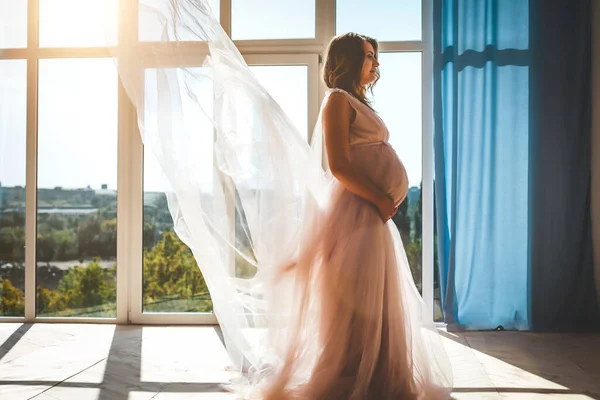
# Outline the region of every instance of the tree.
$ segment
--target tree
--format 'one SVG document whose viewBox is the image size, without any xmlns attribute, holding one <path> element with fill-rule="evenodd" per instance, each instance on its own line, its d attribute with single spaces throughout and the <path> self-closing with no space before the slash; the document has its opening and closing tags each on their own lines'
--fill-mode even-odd
<svg viewBox="0 0 600 400">
<path fill-rule="evenodd" d="M 421 288 L 422 274 L 422 249 L 421 240 L 419 239 L 405 245 L 405 249 L 411 272 L 416 285 L 419 289 Z"/>
<path fill-rule="evenodd" d="M 54 259 L 63 261 L 76 259 L 79 253 L 78 249 L 77 236 L 73 230 L 65 229 L 67 230 L 60 230 L 52 232 L 51 234 L 53 238 L 52 241 L 55 246 Z"/>
<path fill-rule="evenodd" d="M 12 285 L 11 281 L 7 279 L 2 279 L 2 301 L 0 305 L 0 310 L 4 316 L 20 316 L 24 315 L 24 296 L 23 291 L 16 288 Z"/>
<path fill-rule="evenodd" d="M 24 260 L 25 254 L 24 245 L 25 247 L 25 233 L 23 227 L 19 226 L 10 227 L 9 225 L 4 227 L 0 228 L 0 260 L 12 262 Z"/>
<path fill-rule="evenodd" d="M 151 249 L 157 240 L 158 232 L 157 233 L 158 228 L 156 222 L 152 221 L 153 222 L 146 222 L 145 220 L 143 230 L 143 236 L 142 240 L 144 249 Z M 143 219 L 146 220 L 146 215 Z"/>
<path fill-rule="evenodd" d="M 81 223 L 77 231 L 77 235 L 79 246 L 80 256 L 81 258 L 98 256 L 99 254 L 97 246 L 98 238 L 102 230 L 101 221 L 95 216 L 88 218 Z"/>
<path fill-rule="evenodd" d="M 85 267 L 77 266 L 69 270 L 65 275 L 59 284 L 58 293 L 64 303 L 65 308 L 73 309 L 91 307 L 116 301 L 116 288 L 114 279 L 109 279 L 103 268 L 99 265 L 96 259 Z"/>
<path fill-rule="evenodd" d="M 62 310 L 65 308 L 64 303 L 61 298 L 56 291 L 52 290 L 39 286 L 37 288 L 37 297 L 36 301 L 37 313 L 41 315 L 49 313 L 54 313 Z"/>
<path fill-rule="evenodd" d="M 55 259 L 56 247 L 55 237 L 53 232 L 45 232 L 39 231 L 37 237 L 37 257 L 39 261 L 50 261 Z"/>
<path fill-rule="evenodd" d="M 93 255 L 98 256 L 104 259 L 112 259 L 116 258 L 117 234 L 117 222 L 116 217 L 108 220 L 102 221 L 101 226 L 101 231 L 97 238 L 96 242 L 96 246 L 99 253 Z"/>
<path fill-rule="evenodd" d="M 411 234 L 410 236 L 411 228 L 411 224 L 410 217 L 408 214 L 408 197 L 400 205 L 396 214 L 392 218 L 392 219 L 399 231 L 403 242 L 405 246 L 410 242 Z"/>
<path fill-rule="evenodd" d="M 419 190 L 420 190 L 418 202 L 417 209 L 414 215 L 415 240 L 423 238 L 422 237 L 422 202 L 423 198 L 422 181 L 419 188 Z"/>
<path fill-rule="evenodd" d="M 152 301 L 168 296 L 177 296 L 183 299 L 189 299 L 199 294 L 207 293 L 207 287 L 193 256 L 189 248 L 178 238 L 174 232 L 164 232 L 161 240 L 150 250 L 146 250 L 144 256 L 144 266 L 143 277 L 144 297 L 145 301 Z"/>
<path fill-rule="evenodd" d="M 48 225 L 51 230 L 60 230 L 64 229 L 65 223 L 65 218 L 59 213 L 51 213 L 46 217 L 44 222 Z"/>
</svg>

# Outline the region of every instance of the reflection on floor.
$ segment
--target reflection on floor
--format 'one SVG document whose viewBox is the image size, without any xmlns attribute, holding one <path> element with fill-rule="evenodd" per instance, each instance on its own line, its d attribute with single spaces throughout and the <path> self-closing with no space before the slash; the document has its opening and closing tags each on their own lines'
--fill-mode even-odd
<svg viewBox="0 0 600 400">
<path fill-rule="evenodd" d="M 39 400 L 88 399 L 132 400 L 153 399 L 159 400 L 218 399 L 230 399 L 230 395 L 222 391 L 219 384 L 227 380 L 226 366 L 228 361 L 219 330 L 213 327 L 193 327 L 127 326 L 68 324 L 43 324 L 27 325 L 11 323 L 0 323 L 0 399 L 14 400 L 35 398 Z M 498 332 L 485 332 L 453 334 L 443 332 L 444 342 L 453 363 L 455 384 L 454 399 L 463 399 L 600 399 L 600 335 L 582 334 L 545 334 Z"/>
</svg>

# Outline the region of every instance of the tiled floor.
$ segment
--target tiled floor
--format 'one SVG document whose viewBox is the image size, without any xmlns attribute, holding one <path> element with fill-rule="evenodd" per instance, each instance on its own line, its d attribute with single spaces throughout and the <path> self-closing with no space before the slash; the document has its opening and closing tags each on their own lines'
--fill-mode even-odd
<svg viewBox="0 0 600 400">
<path fill-rule="evenodd" d="M 29 325 L 2 323 L 0 327 L 0 399 L 77 400 L 101 399 L 120 400 L 155 400 L 230 399 L 230 395 L 222 391 L 219 384 L 227 381 L 227 356 L 218 330 L 212 327 L 154 327 L 66 324 L 43 324 Z M 455 386 L 454 399 L 460 399 L 600 399 L 600 335 L 569 335 L 496 332 L 453 334 L 443 332 L 444 342 L 453 365 Z"/>
</svg>

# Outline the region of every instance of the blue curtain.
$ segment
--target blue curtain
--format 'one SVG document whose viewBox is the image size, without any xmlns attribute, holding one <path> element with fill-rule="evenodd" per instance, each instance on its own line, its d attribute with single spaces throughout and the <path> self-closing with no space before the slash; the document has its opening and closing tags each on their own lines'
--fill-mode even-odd
<svg viewBox="0 0 600 400">
<path fill-rule="evenodd" d="M 492 329 L 501 325 L 505 328 L 526 329 L 530 326 L 528 294 L 529 282 L 528 257 L 528 198 L 529 50 L 528 1 L 460 0 L 437 0 L 434 8 L 435 44 L 435 153 L 436 161 L 435 178 L 440 285 L 444 317 L 450 328 Z"/>
<path fill-rule="evenodd" d="M 574 69 L 565 68 L 585 50 L 585 44 L 575 44 L 584 37 L 584 29 L 575 29 L 584 17 L 583 12 L 576 13 L 577 21 L 555 25 L 562 12 L 577 5 L 571 2 L 532 0 L 434 0 L 434 40 L 435 184 L 438 255 L 442 310 L 449 329 L 548 329 L 546 322 L 557 321 L 574 306 L 597 304 L 585 281 L 591 282 L 591 245 L 589 231 L 589 162 L 582 155 L 590 133 L 584 109 L 589 106 L 585 93 L 586 75 L 576 77 L 578 90 L 567 90 L 568 71 L 577 74 L 585 70 L 585 63 Z M 562 67 L 543 71 L 546 64 L 565 56 Z M 575 320 L 596 317 L 590 305 Z M 565 169 L 554 164 L 557 159 L 571 164 Z M 557 43 L 549 44 L 564 33 L 568 36 Z M 573 143 L 569 139 L 575 130 L 578 135 Z M 547 10 L 549 3 L 564 4 Z M 570 45 L 575 46 L 567 53 L 559 53 Z M 544 302 L 558 293 L 560 297 Z M 545 38 L 554 28 L 558 31 Z M 574 13 L 562 15 L 565 20 Z"/>
</svg>

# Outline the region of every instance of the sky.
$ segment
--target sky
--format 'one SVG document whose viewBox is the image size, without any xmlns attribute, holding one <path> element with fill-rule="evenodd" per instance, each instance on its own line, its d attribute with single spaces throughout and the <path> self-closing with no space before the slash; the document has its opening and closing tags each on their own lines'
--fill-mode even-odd
<svg viewBox="0 0 600 400">
<path fill-rule="evenodd" d="M 91 187 L 98 190 L 104 183 L 111 189 L 117 189 L 117 75 L 112 59 L 54 59 L 39 61 L 39 118 L 38 187 L 43 188 L 61 187 L 72 188 Z M 421 180 L 421 118 L 421 53 L 390 53 L 380 55 L 382 77 L 375 89 L 374 106 L 390 130 L 392 144 L 407 168 L 411 185 L 418 186 Z M 26 60 L 0 60 L 0 181 L 4 186 L 25 185 Z M 304 38 L 313 36 L 315 28 L 314 0 L 232 0 L 232 35 L 234 39 Z M 100 46 L 107 42 L 103 24 L 104 7 L 108 4 L 116 13 L 116 0 L 40 0 L 40 45 L 48 47 Z M 367 8 L 364 1 L 350 0 L 337 0 L 337 32 L 356 31 L 383 40 L 420 40 L 420 0 L 372 0 Z M 253 66 L 252 71 L 303 134 L 308 134 L 307 97 L 307 66 Z M 16 48 L 26 46 L 26 0 L 0 0 L 0 48 Z M 149 191 L 164 189 L 164 184 L 158 167 L 149 155 L 145 160 L 144 188 Z M 159 34 L 151 19 L 140 20 L 141 39 L 151 40 Z M 201 167 L 211 177 L 212 153 L 199 156 Z M 146 89 L 152 93 L 154 70 L 147 73 Z M 192 109 L 197 106 L 184 98 L 184 107 Z M 191 120 L 185 122 L 188 128 L 203 122 Z M 208 0 L 213 10 L 217 9 L 218 0 Z M 166 0 L 145 0 L 154 3 Z M 207 144 L 213 138 L 205 138 Z"/>
</svg>

